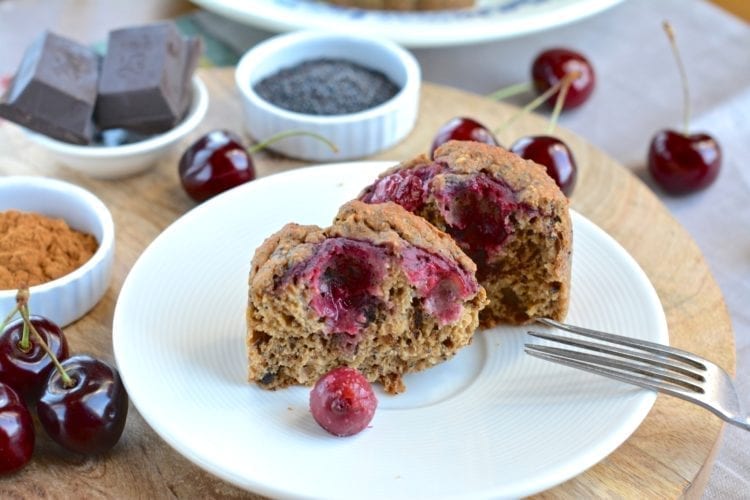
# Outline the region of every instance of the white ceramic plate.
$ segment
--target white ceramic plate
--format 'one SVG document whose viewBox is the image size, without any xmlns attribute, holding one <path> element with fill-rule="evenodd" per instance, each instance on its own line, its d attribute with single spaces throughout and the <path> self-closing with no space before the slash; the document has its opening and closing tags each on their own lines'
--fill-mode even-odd
<svg viewBox="0 0 750 500">
<path fill-rule="evenodd" d="M 308 388 L 297 387 L 271 392 L 247 383 L 244 340 L 247 279 L 253 251 L 265 238 L 288 221 L 329 225 L 340 204 L 352 198 L 389 163 L 346 163 L 300 169 L 250 182 L 191 210 L 159 236 L 138 260 L 125 281 L 116 306 L 113 331 L 115 357 L 133 403 L 156 432 L 185 457 L 214 474 L 241 487 L 272 497 L 379 498 L 469 498 L 521 496 L 536 493 L 577 475 L 609 454 L 635 430 L 656 400 L 653 393 L 533 358 L 524 353 L 525 329 L 504 327 L 477 333 L 474 343 L 448 362 L 420 373 L 406 376 L 407 393 L 389 397 L 377 388 L 380 404 L 370 428 L 351 438 L 335 438 L 318 427 L 308 411 Z M 637 264 L 614 240 L 583 217 L 574 213 L 574 258 L 570 322 L 659 342 L 667 342 L 666 321 L 655 291 Z"/>
<path fill-rule="evenodd" d="M 409 47 L 431 47 L 468 44 L 513 37 L 572 22 L 608 9 L 623 0 L 478 0 L 476 7 L 467 9 L 425 12 L 403 12 L 366 10 L 341 7 L 313 0 L 192 0 L 197 4 L 206 9 L 235 20 L 267 30 L 284 32 L 300 29 L 315 29 L 345 31 L 381 36 Z"/>
</svg>

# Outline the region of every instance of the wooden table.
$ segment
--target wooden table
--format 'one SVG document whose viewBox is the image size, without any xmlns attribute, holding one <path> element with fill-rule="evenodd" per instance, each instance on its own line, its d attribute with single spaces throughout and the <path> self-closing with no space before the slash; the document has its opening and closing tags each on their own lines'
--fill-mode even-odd
<svg viewBox="0 0 750 500">
<path fill-rule="evenodd" d="M 632 174 L 575 135 L 559 129 L 557 133 L 572 147 L 579 166 L 579 182 L 572 199 L 573 207 L 610 233 L 635 257 L 655 286 L 665 310 L 672 344 L 710 358 L 733 373 L 736 357 L 729 317 L 719 290 L 697 246 L 651 192 Z M 231 68 L 200 71 L 211 93 L 211 103 L 208 116 L 194 135 L 144 175 L 116 181 L 94 181 L 55 163 L 54 159 L 25 139 L 19 128 L 0 122 L 0 175 L 29 174 L 55 177 L 81 185 L 98 195 L 111 210 L 116 224 L 117 244 L 113 281 L 104 299 L 88 315 L 66 329 L 73 351 L 88 351 L 112 361 L 111 329 L 114 305 L 126 274 L 145 247 L 169 224 L 194 205 L 179 186 L 176 164 L 182 150 L 194 137 L 218 127 L 242 131 L 242 119 Z M 0 497 L 133 497 L 168 498 L 241 497 L 250 495 L 207 474 L 176 453 L 151 430 L 133 407 L 121 442 L 109 455 L 98 458 L 81 458 L 68 455 L 40 433 L 33 461 L 17 475 L 0 481 Z M 701 494 L 723 426 L 720 420 L 706 411 L 673 398 L 661 396 L 639 429 L 616 451 L 588 471 L 539 496 L 543 498 L 570 498 L 610 496 L 671 498 Z M 414 132 L 399 145 L 371 159 L 401 160 L 426 150 L 437 127 L 455 115 L 470 115 L 494 127 L 513 112 L 514 108 L 456 90 L 427 84 L 423 87 L 420 117 Z M 546 119 L 527 115 L 499 137 L 506 145 L 519 135 L 544 132 Z M 297 162 L 268 153 L 255 157 L 259 176 L 302 166 Z"/>
<path fill-rule="evenodd" d="M 750 3 L 745 0 L 711 0 L 712 2 L 738 17 L 750 23 Z"/>
</svg>

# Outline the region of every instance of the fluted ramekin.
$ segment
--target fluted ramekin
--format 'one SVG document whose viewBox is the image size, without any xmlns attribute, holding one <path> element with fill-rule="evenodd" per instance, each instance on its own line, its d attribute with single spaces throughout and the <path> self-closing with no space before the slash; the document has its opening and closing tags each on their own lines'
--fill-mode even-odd
<svg viewBox="0 0 750 500">
<path fill-rule="evenodd" d="M 325 161 L 351 160 L 375 154 L 398 143 L 413 129 L 418 113 L 421 72 L 416 59 L 407 51 L 390 41 L 366 36 L 314 31 L 302 31 L 273 37 L 253 47 L 241 58 L 235 73 L 236 84 L 242 98 L 247 132 L 257 141 L 262 141 L 281 131 L 297 129 L 318 133 L 332 141 L 339 149 L 335 153 L 324 143 L 308 136 L 289 137 L 274 144 L 269 148 L 290 157 L 304 160 Z M 253 89 L 254 84 L 282 69 L 294 66 L 302 62 L 321 58 L 346 60 L 383 73 L 400 88 L 399 92 L 385 103 L 357 113 L 334 115 L 309 115 L 285 110 L 260 97 Z"/>
<path fill-rule="evenodd" d="M 41 177 L 11 176 L 0 178 L 0 212 L 11 210 L 39 213 L 52 218 L 61 218 L 72 228 L 92 235 L 98 243 L 98 248 L 92 257 L 79 268 L 53 281 L 30 287 L 29 307 L 32 314 L 43 316 L 63 327 L 78 319 L 94 307 L 100 300 L 109 286 L 114 256 L 114 224 L 110 212 L 101 200 L 90 192 L 78 186 L 59 180 Z M 16 299 L 16 290 L 0 290 L 0 322 L 13 309 Z"/>
</svg>

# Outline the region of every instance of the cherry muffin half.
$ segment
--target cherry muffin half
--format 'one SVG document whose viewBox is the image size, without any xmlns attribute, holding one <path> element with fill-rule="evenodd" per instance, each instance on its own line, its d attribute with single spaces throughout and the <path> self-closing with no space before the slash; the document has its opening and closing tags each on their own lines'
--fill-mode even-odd
<svg viewBox="0 0 750 500">
<path fill-rule="evenodd" d="M 388 393 L 398 393 L 406 390 L 401 375 L 425 369 L 451 357 L 460 349 L 469 344 L 478 325 L 478 313 L 486 303 L 486 294 L 475 278 L 476 267 L 450 237 L 394 203 L 371 205 L 354 201 L 343 206 L 331 226 L 326 228 L 288 224 L 269 238 L 255 251 L 249 280 L 248 335 L 249 379 L 264 388 L 275 389 L 295 384 L 312 385 L 320 376 L 341 364 L 357 368 L 372 382 L 381 382 Z"/>
<path fill-rule="evenodd" d="M 469 141 L 450 141 L 436 150 L 433 159 L 423 155 L 402 163 L 382 173 L 377 180 L 360 194 L 359 200 L 370 203 L 394 202 L 425 219 L 442 231 L 447 232 L 476 264 L 478 281 L 485 288 L 490 302 L 480 315 L 480 323 L 485 328 L 501 323 L 523 324 L 539 316 L 562 320 L 567 313 L 570 291 L 572 231 L 568 200 L 542 166 L 522 158 L 500 147 Z"/>
</svg>

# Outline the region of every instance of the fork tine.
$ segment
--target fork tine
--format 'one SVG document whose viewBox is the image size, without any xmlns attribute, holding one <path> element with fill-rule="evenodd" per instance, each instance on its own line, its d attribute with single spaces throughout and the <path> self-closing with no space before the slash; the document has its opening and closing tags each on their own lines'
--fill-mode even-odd
<svg viewBox="0 0 750 500">
<path fill-rule="evenodd" d="M 701 373 L 697 373 L 684 367 L 684 363 L 679 365 L 669 361 L 662 356 L 652 354 L 647 351 L 635 351 L 607 345 L 590 342 L 583 340 L 535 331 L 528 331 L 528 334 L 535 337 L 577 347 L 625 358 L 660 367 L 694 379 L 700 382 L 704 382 L 705 378 Z"/>
<path fill-rule="evenodd" d="M 640 375 L 648 377 L 647 381 L 668 387 L 677 386 L 693 393 L 705 393 L 704 389 L 692 381 L 674 375 L 668 371 L 647 365 L 633 363 L 610 357 L 596 355 L 584 352 L 534 344 L 525 344 L 526 353 L 543 353 L 557 358 L 561 358 L 589 366 L 594 366 L 601 369 L 641 379 Z"/>
<path fill-rule="evenodd" d="M 546 318 L 537 318 L 537 322 L 573 333 L 588 337 L 644 350 L 659 355 L 665 356 L 698 368 L 705 369 L 706 367 L 704 359 L 686 351 L 656 343 L 598 331 L 559 322 Z"/>
<path fill-rule="evenodd" d="M 525 353 L 535 357 L 624 382 L 660 392 L 694 403 L 710 411 L 727 422 L 750 431 L 750 418 L 739 413 L 737 408 L 727 408 L 722 400 L 707 398 L 705 393 L 697 393 L 679 386 L 660 380 L 612 367 L 581 359 L 582 352 L 565 349 L 560 349 L 532 344 L 526 344 Z M 605 359 L 609 363 L 612 359 L 599 356 L 587 355 L 591 357 Z"/>
<path fill-rule="evenodd" d="M 527 344 L 525 352 L 530 355 L 542 359 L 586 371 L 620 381 L 636 385 L 645 388 L 665 393 L 677 397 L 690 400 L 702 404 L 696 397 L 696 393 L 692 391 L 671 384 L 632 373 L 619 371 L 602 365 L 587 362 L 573 358 L 545 352 L 537 350 L 538 346 Z M 569 353 L 574 353 L 575 351 L 566 351 Z"/>
</svg>

